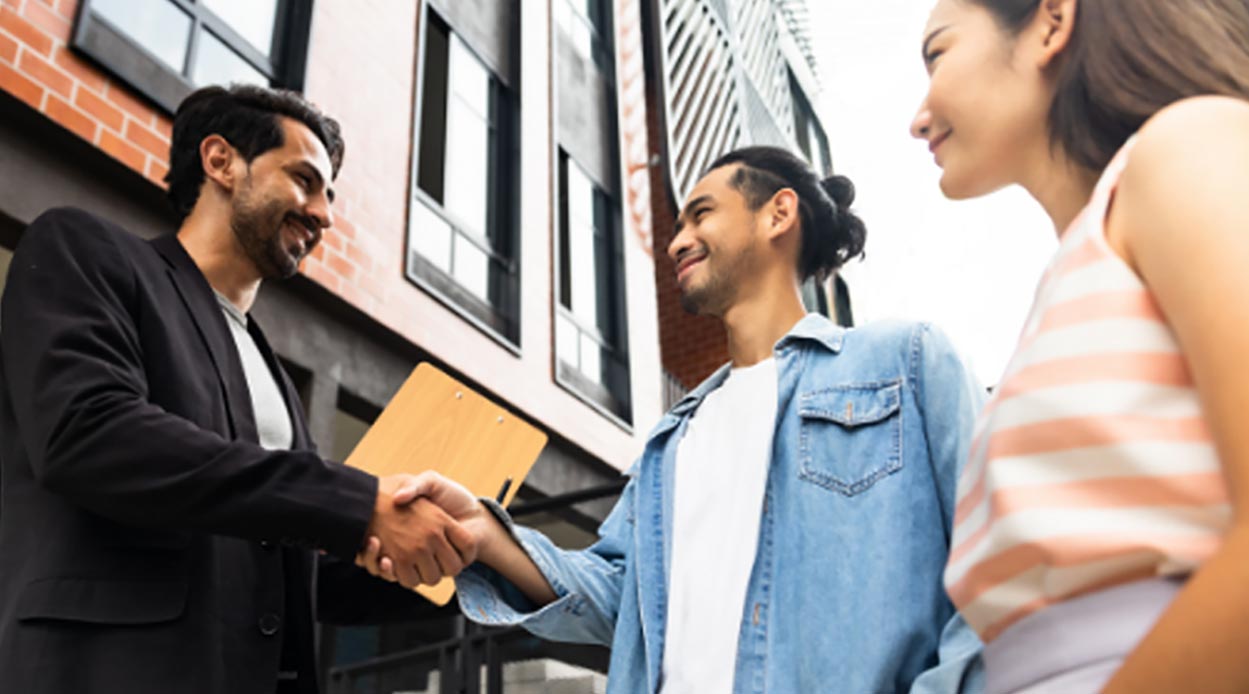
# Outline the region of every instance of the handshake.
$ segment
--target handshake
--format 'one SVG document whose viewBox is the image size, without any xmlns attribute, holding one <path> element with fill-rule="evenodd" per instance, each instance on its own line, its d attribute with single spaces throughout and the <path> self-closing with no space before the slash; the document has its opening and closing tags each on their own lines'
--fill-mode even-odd
<svg viewBox="0 0 1249 694">
<path fill-rule="evenodd" d="M 432 471 L 427 471 L 417 475 L 394 475 L 381 478 L 374 513 L 366 533 L 366 540 L 355 562 L 375 576 L 411 588 L 421 585 L 434 585 L 444 578 L 454 577 L 479 558 L 486 559 L 501 536 L 504 542 L 510 542 L 503 527 L 483 505 L 463 486 Z"/>
</svg>

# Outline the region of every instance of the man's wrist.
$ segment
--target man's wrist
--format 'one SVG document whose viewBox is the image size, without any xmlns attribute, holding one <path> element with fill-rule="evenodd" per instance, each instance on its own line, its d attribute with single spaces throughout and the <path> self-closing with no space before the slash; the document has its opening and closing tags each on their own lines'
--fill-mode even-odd
<svg viewBox="0 0 1249 694">
<path fill-rule="evenodd" d="M 512 531 L 513 525 L 510 517 L 502 507 L 492 499 L 482 498 L 478 501 L 481 521 L 482 535 L 478 541 L 478 560 L 490 566 L 494 566 L 507 545 L 513 542 Z"/>
</svg>

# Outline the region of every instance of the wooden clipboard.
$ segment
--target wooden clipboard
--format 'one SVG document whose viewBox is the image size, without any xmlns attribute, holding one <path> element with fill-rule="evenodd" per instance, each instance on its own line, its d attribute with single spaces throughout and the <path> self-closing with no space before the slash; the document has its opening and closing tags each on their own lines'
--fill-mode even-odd
<svg viewBox="0 0 1249 694">
<path fill-rule="evenodd" d="M 511 480 L 502 503 L 506 506 L 512 499 L 546 443 L 547 435 L 455 380 L 431 364 L 421 362 L 414 370 L 346 460 L 348 464 L 379 476 L 433 470 L 464 485 L 476 496 L 495 498 L 507 481 Z M 438 605 L 445 605 L 454 594 L 454 581 L 445 579 L 433 587 L 419 586 L 416 591 Z"/>
</svg>

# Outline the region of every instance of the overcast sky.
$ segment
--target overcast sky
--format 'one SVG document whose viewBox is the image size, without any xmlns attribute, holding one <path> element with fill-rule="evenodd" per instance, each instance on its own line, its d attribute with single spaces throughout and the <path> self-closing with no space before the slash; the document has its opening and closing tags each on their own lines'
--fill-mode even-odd
<svg viewBox="0 0 1249 694">
<path fill-rule="evenodd" d="M 925 319 L 940 325 L 966 355 L 983 384 L 995 384 L 1012 351 L 1040 275 L 1057 242 L 1049 220 L 1027 194 L 1017 187 L 972 202 L 948 202 L 936 187 L 939 174 L 925 145 L 909 137 L 908 126 L 928 83 L 920 57 L 921 36 L 931 4 L 930 0 L 807 0 L 813 21 L 812 36 L 822 73 L 821 115 L 828 131 L 835 171 L 853 179 L 858 191 L 856 208 L 868 225 L 867 259 L 843 272 L 849 284 L 857 323 L 893 317 Z"/>
</svg>

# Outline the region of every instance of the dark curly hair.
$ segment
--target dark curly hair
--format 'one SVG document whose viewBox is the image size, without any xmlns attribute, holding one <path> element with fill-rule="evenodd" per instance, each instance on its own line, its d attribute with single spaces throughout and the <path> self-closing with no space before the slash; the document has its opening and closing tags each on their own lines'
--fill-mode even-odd
<svg viewBox="0 0 1249 694">
<path fill-rule="evenodd" d="M 332 178 L 337 176 L 345 152 L 339 125 L 294 91 L 235 84 L 228 87 L 212 86 L 201 88 L 184 99 L 175 113 L 170 149 L 170 168 L 165 178 L 168 188 L 167 195 L 180 218 L 185 218 L 196 205 L 205 176 L 199 150 L 203 139 L 215 133 L 228 141 L 249 163 L 262 153 L 284 146 L 284 131 L 279 117 L 289 117 L 307 126 L 325 146 L 331 160 Z"/>
<path fill-rule="evenodd" d="M 742 193 L 751 209 L 756 211 L 783 188 L 793 189 L 798 197 L 802 236 L 798 265 L 800 280 L 816 277 L 822 281 L 852 258 L 863 256 L 866 237 L 866 227 L 862 220 L 849 209 L 855 198 L 855 187 L 848 177 L 837 175 L 821 180 L 807 162 L 788 150 L 769 146 L 752 146 L 730 152 L 720 157 L 708 167 L 708 172 L 729 165 L 740 165 L 730 180 L 730 184 Z"/>
<path fill-rule="evenodd" d="M 1048 114 L 1049 139 L 1083 167 L 1096 171 L 1104 169 L 1123 144 L 1154 114 L 1171 103 L 1193 96 L 1211 94 L 1249 99 L 1249 3 L 1244 0 L 1138 0 L 1127 4 L 1119 0 L 1079 0 L 1072 38 L 1057 75 L 1056 92 Z M 1018 36 L 1041 8 L 1041 0 L 966 0 L 989 11 L 1001 29 L 1011 36 Z"/>
</svg>

